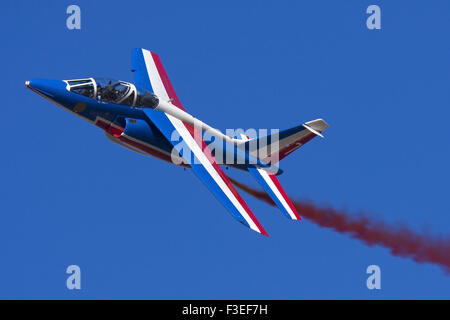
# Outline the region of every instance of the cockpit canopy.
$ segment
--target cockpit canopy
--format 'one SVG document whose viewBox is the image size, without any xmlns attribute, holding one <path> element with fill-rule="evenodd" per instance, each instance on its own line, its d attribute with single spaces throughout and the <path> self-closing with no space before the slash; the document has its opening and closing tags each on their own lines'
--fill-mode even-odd
<svg viewBox="0 0 450 320">
<path fill-rule="evenodd" d="M 100 101 L 124 105 L 149 108 L 154 108 L 158 106 L 159 101 L 157 96 L 143 89 L 136 87 L 134 84 L 123 81 L 105 78 L 89 78 L 85 79 L 65 80 L 68 85 L 68 90 L 75 93 Z"/>
</svg>

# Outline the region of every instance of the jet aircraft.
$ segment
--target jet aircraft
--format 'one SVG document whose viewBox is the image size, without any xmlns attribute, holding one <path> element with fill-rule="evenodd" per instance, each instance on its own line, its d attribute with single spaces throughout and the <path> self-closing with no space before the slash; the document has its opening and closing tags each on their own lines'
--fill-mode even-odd
<svg viewBox="0 0 450 320">
<path fill-rule="evenodd" d="M 92 77 L 68 80 L 33 79 L 26 81 L 27 87 L 44 98 L 102 129 L 110 140 L 131 150 L 191 169 L 229 211 L 234 218 L 249 228 L 264 235 L 269 236 L 222 169 L 221 165 L 248 171 L 262 186 L 286 217 L 293 220 L 301 220 L 300 216 L 278 181 L 278 162 L 316 136 L 322 136 L 322 132 L 328 128 L 328 124 L 322 119 L 313 120 L 289 129 L 254 137 L 249 137 L 243 133 L 229 136 L 199 120 L 185 110 L 176 94 L 158 55 L 145 49 L 137 48 L 132 50 L 132 72 L 134 72 L 134 83 L 118 80 Z"/>
</svg>

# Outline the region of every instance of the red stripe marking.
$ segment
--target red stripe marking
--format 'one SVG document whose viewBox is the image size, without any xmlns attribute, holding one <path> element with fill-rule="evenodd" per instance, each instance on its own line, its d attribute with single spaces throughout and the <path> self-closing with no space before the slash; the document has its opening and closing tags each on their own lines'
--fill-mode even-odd
<svg viewBox="0 0 450 320">
<path fill-rule="evenodd" d="M 117 138 L 121 136 L 124 130 L 124 128 L 118 127 L 112 125 L 108 128 L 107 132 L 111 134 L 112 135 Z"/>
<path fill-rule="evenodd" d="M 180 101 L 173 87 L 163 66 L 159 57 L 156 53 L 151 52 L 152 57 L 154 61 L 159 74 L 163 84 L 170 99 L 173 99 L 172 104 L 176 106 L 182 110 L 185 111 L 185 110 Z"/>
<path fill-rule="evenodd" d="M 105 130 L 107 130 L 110 125 L 111 124 L 107 122 L 100 119 L 97 119 L 96 123 L 95 124 L 99 127 Z"/>
<path fill-rule="evenodd" d="M 194 135 L 194 127 L 189 124 L 183 123 L 189 132 L 196 142 L 198 144 L 210 163 L 242 206 L 262 234 L 268 236 L 268 234 L 254 215 L 248 206 L 239 194 L 231 182 L 217 163 L 203 139 L 195 139 L 196 136 L 201 137 L 201 133 L 198 133 L 198 135 Z M 165 71 L 158 55 L 152 52 L 151 54 L 153 59 L 168 96 L 172 100 L 172 104 L 185 111 Z"/>
<path fill-rule="evenodd" d="M 118 137 L 123 133 L 124 129 L 124 128 L 117 125 L 111 122 L 103 120 L 99 118 L 96 122 L 95 124 L 110 134 L 117 138 Z"/>
</svg>

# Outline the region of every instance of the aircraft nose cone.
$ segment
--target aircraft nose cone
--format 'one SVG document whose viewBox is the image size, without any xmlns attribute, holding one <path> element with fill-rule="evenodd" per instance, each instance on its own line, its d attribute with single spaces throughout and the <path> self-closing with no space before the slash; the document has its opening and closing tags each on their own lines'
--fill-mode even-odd
<svg viewBox="0 0 450 320">
<path fill-rule="evenodd" d="M 30 79 L 25 82 L 26 86 L 33 91 L 42 95 L 42 94 L 48 97 L 54 97 L 55 95 L 56 94 L 62 90 L 65 90 L 65 84 L 64 82 L 60 80 L 40 79 Z"/>
<path fill-rule="evenodd" d="M 42 79 L 32 79 L 25 81 L 25 84 L 28 88 L 37 90 L 42 91 L 40 90 L 46 91 L 51 88 L 51 84 L 52 80 Z"/>
</svg>

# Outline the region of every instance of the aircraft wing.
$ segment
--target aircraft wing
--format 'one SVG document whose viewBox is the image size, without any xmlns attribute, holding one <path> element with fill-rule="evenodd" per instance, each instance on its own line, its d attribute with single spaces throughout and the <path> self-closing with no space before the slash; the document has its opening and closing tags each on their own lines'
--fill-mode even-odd
<svg viewBox="0 0 450 320">
<path fill-rule="evenodd" d="M 174 146 L 177 151 L 192 168 L 193 171 L 232 214 L 234 218 L 251 229 L 261 234 L 268 235 L 218 164 L 203 140 L 200 132 L 194 132 L 199 129 L 178 119 L 173 116 L 157 110 L 144 108 L 144 111 L 149 119 Z M 144 49 L 134 49 L 133 54 L 132 68 L 135 74 L 135 84 L 146 89 L 151 90 L 161 99 L 169 100 L 174 105 L 183 110 L 184 109 L 175 92 L 157 54 Z M 176 141 L 171 140 L 175 130 L 180 138 Z"/>
</svg>

